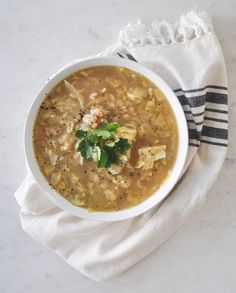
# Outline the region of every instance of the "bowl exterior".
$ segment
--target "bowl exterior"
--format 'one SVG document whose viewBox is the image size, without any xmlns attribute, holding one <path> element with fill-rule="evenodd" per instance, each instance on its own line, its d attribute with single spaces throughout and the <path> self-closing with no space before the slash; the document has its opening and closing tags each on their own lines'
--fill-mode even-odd
<svg viewBox="0 0 236 293">
<path fill-rule="evenodd" d="M 136 62 L 121 58 L 115 57 L 103 57 L 99 58 L 92 58 L 77 62 L 61 70 L 49 79 L 37 95 L 30 108 L 26 121 L 24 135 L 24 144 L 27 163 L 30 171 L 44 194 L 56 205 L 73 215 L 86 219 L 97 221 L 103 221 L 108 222 L 122 220 L 137 216 L 143 213 L 161 202 L 170 192 L 177 182 L 183 170 L 187 156 L 188 146 L 188 131 L 186 119 L 182 107 L 174 93 L 163 79 L 155 73 L 147 68 Z M 143 202 L 133 207 L 124 210 L 112 212 L 90 212 L 86 209 L 74 206 L 61 195 L 51 188 L 41 172 L 38 165 L 34 154 L 32 138 L 34 124 L 37 113 L 40 106 L 47 93 L 51 91 L 59 82 L 71 74 L 80 70 L 83 69 L 95 66 L 103 66 L 106 65 L 121 66 L 137 72 L 143 75 L 154 83 L 163 93 L 166 97 L 174 112 L 177 124 L 179 136 L 179 141 L 176 161 L 168 177 L 158 190 L 156 192 Z"/>
</svg>

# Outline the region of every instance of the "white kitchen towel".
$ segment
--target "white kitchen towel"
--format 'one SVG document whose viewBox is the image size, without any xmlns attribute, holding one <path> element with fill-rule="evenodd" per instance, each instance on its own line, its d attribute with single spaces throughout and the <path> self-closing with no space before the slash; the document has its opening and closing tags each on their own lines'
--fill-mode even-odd
<svg viewBox="0 0 236 293">
<path fill-rule="evenodd" d="M 144 23 L 130 24 L 119 34 L 118 43 L 108 49 L 102 55 L 114 54 L 120 57 L 134 59 L 156 72 L 165 79 L 175 92 L 183 107 L 188 122 L 189 134 L 189 149 L 187 170 L 175 188 L 163 202 L 142 215 L 131 219 L 113 223 L 104 223 L 89 221 L 70 215 L 56 206 L 45 197 L 30 174 L 15 193 L 15 197 L 21 208 L 20 218 L 23 229 L 33 238 L 56 253 L 77 270 L 88 277 L 98 281 L 106 280 L 128 269 L 151 252 L 176 231 L 186 220 L 204 202 L 207 192 L 215 181 L 224 160 L 227 148 L 228 136 L 228 117 L 227 84 L 225 65 L 220 45 L 215 34 L 211 23 L 206 14 L 193 11 L 181 17 L 178 24 L 174 26 L 166 22 L 159 22 L 155 21 L 149 25 Z"/>
</svg>

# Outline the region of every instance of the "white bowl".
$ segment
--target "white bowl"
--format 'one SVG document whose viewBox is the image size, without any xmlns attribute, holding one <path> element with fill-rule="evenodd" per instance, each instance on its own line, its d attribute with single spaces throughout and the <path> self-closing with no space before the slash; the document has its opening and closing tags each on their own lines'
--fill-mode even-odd
<svg viewBox="0 0 236 293">
<path fill-rule="evenodd" d="M 136 62 L 121 58 L 115 57 L 105 57 L 101 58 L 96 58 L 79 61 L 63 69 L 54 75 L 42 88 L 37 95 L 29 111 L 25 126 L 24 138 L 25 152 L 28 166 L 37 183 L 45 195 L 56 205 L 73 215 L 86 219 L 98 221 L 107 221 L 105 222 L 122 220 L 137 216 L 143 213 L 161 202 L 169 193 L 178 181 L 185 164 L 188 147 L 188 131 L 185 116 L 182 108 L 176 96 L 164 80 L 157 75 L 157 74 Z M 108 65 L 121 66 L 140 73 L 154 83 L 164 94 L 168 100 L 174 112 L 177 123 L 179 139 L 177 155 L 176 160 L 170 174 L 157 191 L 143 202 L 133 207 L 118 211 L 108 212 L 90 212 L 84 208 L 74 206 L 61 195 L 51 188 L 41 172 L 38 165 L 34 154 L 32 138 L 34 123 L 39 108 L 44 98 L 59 82 L 67 77 L 71 74 L 76 72 L 82 69 L 102 65 Z"/>
</svg>

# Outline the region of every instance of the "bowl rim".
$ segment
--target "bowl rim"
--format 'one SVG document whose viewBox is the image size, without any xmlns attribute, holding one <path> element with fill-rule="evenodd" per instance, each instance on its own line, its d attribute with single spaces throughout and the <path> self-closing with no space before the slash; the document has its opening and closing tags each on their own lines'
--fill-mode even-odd
<svg viewBox="0 0 236 293">
<path fill-rule="evenodd" d="M 51 77 L 47 81 L 37 94 L 29 109 L 25 124 L 24 133 L 24 148 L 27 165 L 37 184 L 45 195 L 51 201 L 57 206 L 71 214 L 84 219 L 105 222 L 110 222 L 123 220 L 135 217 L 142 214 L 162 201 L 170 192 L 176 184 L 184 169 L 188 150 L 188 132 L 187 123 L 183 109 L 177 97 L 165 81 L 156 73 L 139 63 L 126 59 L 118 57 L 95 57 L 76 61 L 63 68 Z M 155 191 L 152 195 L 142 202 L 129 208 L 117 211 L 99 212 L 90 212 L 84 208 L 75 206 L 67 200 L 60 194 L 50 187 L 48 182 L 41 172 L 35 157 L 32 138 L 33 134 L 33 128 L 38 110 L 43 100 L 53 87 L 68 76 L 80 70 L 96 66 L 107 66 L 107 65 L 124 67 L 137 72 L 153 82 L 163 93 L 166 97 L 174 113 L 178 130 L 178 148 L 175 163 L 170 173 L 157 191 Z"/>
</svg>

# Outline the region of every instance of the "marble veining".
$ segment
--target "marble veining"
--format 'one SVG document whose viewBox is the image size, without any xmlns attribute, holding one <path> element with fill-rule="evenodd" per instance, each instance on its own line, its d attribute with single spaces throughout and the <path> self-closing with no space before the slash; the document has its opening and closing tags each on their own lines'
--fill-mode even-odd
<svg viewBox="0 0 236 293">
<path fill-rule="evenodd" d="M 145 0 L 113 0 L 97 1 L 93 0 L 81 1 L 72 0 L 32 1 L 15 0 L 15 1 L 0 0 L 0 76 L 1 86 L 0 109 L 0 196 L 1 200 L 0 209 L 0 293 L 83 292 L 163 292 L 189 292 L 193 293 L 202 292 L 236 292 L 236 249 L 236 197 L 235 164 L 236 152 L 236 108 L 234 100 L 236 93 L 235 77 L 236 73 L 236 19 L 235 15 L 236 4 L 235 0 L 208 0 L 169 0 L 165 1 Z M 221 172 L 214 186 L 209 193 L 205 205 L 170 239 L 148 257 L 127 272 L 105 283 L 96 283 L 82 276 L 55 255 L 34 241 L 22 231 L 18 215 L 19 209 L 12 194 L 26 175 L 22 137 L 24 122 L 28 108 L 33 98 L 46 79 L 63 65 L 75 58 L 82 57 L 100 52 L 115 41 L 119 30 L 129 22 L 135 21 L 139 17 L 145 20 L 151 20 L 156 18 L 174 21 L 183 13 L 194 7 L 198 7 L 208 11 L 213 17 L 214 26 L 222 46 L 227 68 L 229 84 L 230 137 L 228 154 Z"/>
</svg>

